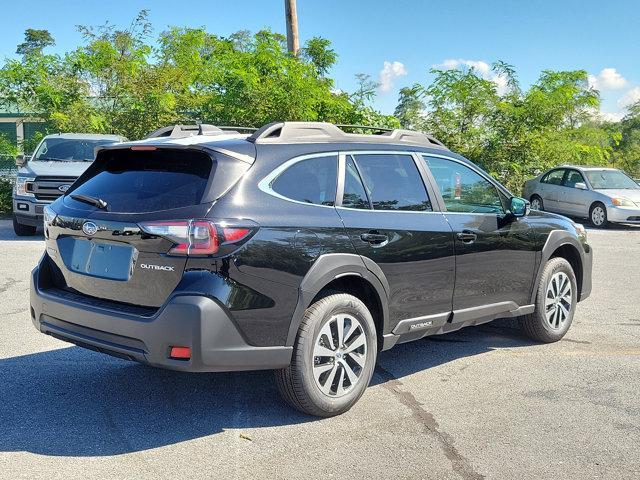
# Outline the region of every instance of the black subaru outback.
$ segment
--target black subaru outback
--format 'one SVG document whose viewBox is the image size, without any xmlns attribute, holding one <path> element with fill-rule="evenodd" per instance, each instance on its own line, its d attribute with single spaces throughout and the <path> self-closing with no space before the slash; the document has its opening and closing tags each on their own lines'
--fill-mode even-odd
<svg viewBox="0 0 640 480">
<path fill-rule="evenodd" d="M 430 135 L 404 130 L 382 131 L 372 135 L 347 133 L 331 123 L 284 122 L 266 125 L 249 136 L 202 125 L 194 132 L 178 126 L 161 130 L 146 140 L 101 147 L 93 164 L 45 213 L 46 252 L 32 274 L 31 315 L 36 328 L 42 332 L 83 347 L 164 368 L 202 372 L 273 369 L 281 394 L 293 406 L 312 415 L 331 416 L 347 411 L 364 392 L 372 376 L 378 352 L 402 343 L 505 317 L 519 317 L 526 334 L 542 342 L 559 341 L 569 329 L 578 303 L 590 294 L 592 256 L 583 227 L 559 215 L 535 211 L 468 160 L 452 152 Z"/>
</svg>

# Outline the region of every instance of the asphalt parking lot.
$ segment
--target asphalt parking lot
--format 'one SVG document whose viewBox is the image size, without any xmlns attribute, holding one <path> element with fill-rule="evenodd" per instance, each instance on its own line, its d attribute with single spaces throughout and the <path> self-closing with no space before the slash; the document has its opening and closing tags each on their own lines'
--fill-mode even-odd
<svg viewBox="0 0 640 480">
<path fill-rule="evenodd" d="M 593 295 L 580 305 L 572 327 L 563 341 L 550 345 L 537 345 L 524 338 L 506 320 L 402 345 L 381 354 L 371 387 L 351 412 L 336 418 L 320 420 L 295 413 L 280 400 L 270 372 L 223 374 L 186 374 L 159 370 L 90 352 L 35 332 L 28 314 L 29 273 L 43 251 L 42 237 L 17 240 L 8 220 L 0 220 L 0 478 L 322 478 L 537 478 L 639 478 L 640 465 L 640 229 L 629 228 L 588 232 L 595 252 Z"/>
</svg>

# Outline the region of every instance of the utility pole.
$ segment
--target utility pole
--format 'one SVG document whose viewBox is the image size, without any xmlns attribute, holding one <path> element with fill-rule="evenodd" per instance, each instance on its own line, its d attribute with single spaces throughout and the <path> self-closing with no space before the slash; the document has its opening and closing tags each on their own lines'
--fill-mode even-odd
<svg viewBox="0 0 640 480">
<path fill-rule="evenodd" d="M 284 0 L 285 6 L 285 10 L 287 34 L 287 47 L 289 52 L 294 55 L 297 55 L 299 50 L 298 22 L 297 17 L 297 13 L 296 0 Z"/>
</svg>

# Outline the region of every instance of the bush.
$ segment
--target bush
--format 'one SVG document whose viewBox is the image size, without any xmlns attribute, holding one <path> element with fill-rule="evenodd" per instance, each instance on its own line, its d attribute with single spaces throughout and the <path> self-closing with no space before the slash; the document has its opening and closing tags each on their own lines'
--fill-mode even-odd
<svg viewBox="0 0 640 480">
<path fill-rule="evenodd" d="M 13 185 L 8 179 L 0 178 L 0 214 L 4 214 L 11 213 L 12 209 L 12 191 Z"/>
</svg>

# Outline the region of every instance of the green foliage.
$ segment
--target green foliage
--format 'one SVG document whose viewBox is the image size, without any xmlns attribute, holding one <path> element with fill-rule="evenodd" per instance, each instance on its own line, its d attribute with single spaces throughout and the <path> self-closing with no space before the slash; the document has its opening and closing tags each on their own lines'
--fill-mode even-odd
<svg viewBox="0 0 640 480">
<path fill-rule="evenodd" d="M 620 124 L 605 124 L 594 119 L 593 113 L 600 105 L 599 94 L 588 86 L 586 72 L 581 70 L 564 72 L 544 71 L 536 82 L 525 93 L 521 90 L 513 67 L 503 62 L 493 64 L 494 78 L 502 79 L 500 91 L 496 82 L 485 78 L 472 68 L 451 70 L 431 70 L 435 77 L 432 83 L 427 86 L 418 85 L 401 91 L 396 114 L 403 123 L 429 131 L 450 147 L 478 163 L 516 193 L 520 192 L 523 182 L 550 167 L 565 163 L 585 165 L 616 165 L 637 176 L 639 170 L 637 127 L 638 116 L 631 115 L 621 124 L 624 130 L 620 132 Z M 426 102 L 426 108 L 422 108 L 421 102 Z"/>
<path fill-rule="evenodd" d="M 41 54 L 43 49 L 47 47 L 55 44 L 55 41 L 48 30 L 27 29 L 25 32 L 25 41 L 17 46 L 16 53 L 25 56 L 37 54 Z"/>
<path fill-rule="evenodd" d="M 12 212 L 12 183 L 8 179 L 4 178 L 0 178 L 0 214 L 6 214 Z"/>
<path fill-rule="evenodd" d="M 426 108 L 426 104 L 421 98 L 421 88 L 415 86 L 413 87 L 405 87 L 400 90 L 398 104 L 394 112 L 394 114 L 403 128 L 419 130 L 424 127 L 424 117 L 423 113 Z"/>
<path fill-rule="evenodd" d="M 0 70 L 0 100 L 49 121 L 52 130 L 117 133 L 132 139 L 141 138 L 154 129 L 169 124 L 201 121 L 222 125 L 258 126 L 277 120 L 315 120 L 339 123 L 372 123 L 382 126 L 398 126 L 396 118 L 380 114 L 369 105 L 377 86 L 368 79 L 354 95 L 334 91 L 333 80 L 325 76 L 338 58 L 328 40 L 316 37 L 306 42 L 299 56 L 289 55 L 283 35 L 266 30 L 252 34 L 243 30 L 226 38 L 209 33 L 203 28 L 171 28 L 152 40 L 147 11 L 142 11 L 127 28 L 117 28 L 110 24 L 94 27 L 78 26 L 85 44 L 64 55 L 46 55 L 43 51 L 54 39 L 31 33 L 25 39 L 23 59 L 6 61 Z"/>
<path fill-rule="evenodd" d="M 302 49 L 302 53 L 315 67 L 320 76 L 325 76 L 328 71 L 337 62 L 337 54 L 334 50 L 330 48 L 331 43 L 329 40 L 319 37 L 314 37 L 307 42 L 305 47 Z"/>
<path fill-rule="evenodd" d="M 562 163 L 617 166 L 635 177 L 640 176 L 640 103 L 632 107 L 622 122 L 610 123 L 595 120 L 593 114 L 599 107 L 599 93 L 588 86 L 586 71 L 543 71 L 536 83 L 525 91 L 520 87 L 514 67 L 504 62 L 493 63 L 491 79 L 472 68 L 449 70 L 433 70 L 433 82 L 401 89 L 395 116 L 381 114 L 371 106 L 380 86 L 366 74 L 356 74 L 357 86 L 354 92 L 338 91 L 328 73 L 338 59 L 328 40 L 318 37 L 308 40 L 296 57 L 288 53 L 284 36 L 266 29 L 253 34 L 243 30 L 224 38 L 201 28 L 174 27 L 155 35 L 144 10 L 125 29 L 109 24 L 96 27 L 77 27 L 83 37 L 82 45 L 65 54 L 53 55 L 46 52 L 55 41 L 48 31 L 29 29 L 17 50 L 21 58 L 5 60 L 0 66 L 0 103 L 46 121 L 48 131 L 118 133 L 135 140 L 162 126 L 178 123 L 206 122 L 221 125 L 260 126 L 271 121 L 304 120 L 395 128 L 400 127 L 429 131 L 451 148 L 475 161 L 518 193 L 524 180 L 549 167 Z M 24 141 L 24 151 L 31 151 L 39 137 Z M 0 154 L 3 149 L 15 148 L 0 139 Z"/>
<path fill-rule="evenodd" d="M 15 144 L 4 135 L 0 133 L 0 159 L 11 157 L 15 157 L 18 153 L 18 149 Z"/>
</svg>

